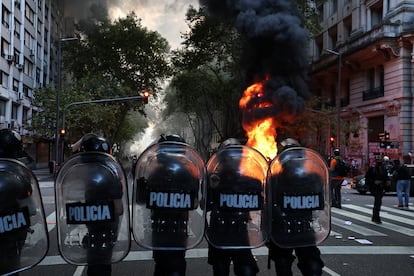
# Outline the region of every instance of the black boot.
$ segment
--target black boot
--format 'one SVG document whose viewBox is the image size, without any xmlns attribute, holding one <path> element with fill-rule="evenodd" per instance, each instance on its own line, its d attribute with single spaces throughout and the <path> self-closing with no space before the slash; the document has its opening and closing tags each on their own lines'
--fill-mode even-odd
<svg viewBox="0 0 414 276">
<path fill-rule="evenodd" d="M 236 276 L 254 276 L 256 275 L 258 271 L 254 267 L 250 266 L 242 266 L 238 268 L 237 271 L 235 271 Z"/>
</svg>

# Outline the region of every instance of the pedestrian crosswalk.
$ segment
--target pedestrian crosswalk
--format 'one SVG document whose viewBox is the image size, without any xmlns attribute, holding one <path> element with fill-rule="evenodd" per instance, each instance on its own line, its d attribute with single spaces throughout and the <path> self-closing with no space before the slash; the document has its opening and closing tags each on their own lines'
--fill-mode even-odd
<svg viewBox="0 0 414 276">
<path fill-rule="evenodd" d="M 405 235 L 412 237 L 414 236 L 414 212 L 387 207 L 382 207 L 380 215 L 382 219 L 382 224 L 376 224 L 371 222 L 372 209 L 372 205 L 359 206 L 351 204 L 343 204 L 341 209 L 331 208 L 332 217 L 331 220 L 333 225 L 335 225 L 334 230 L 337 231 L 342 228 L 355 232 L 357 234 L 365 236 L 386 236 L 387 234 L 381 231 L 387 229 Z M 376 227 L 372 228 L 374 224 Z"/>
</svg>

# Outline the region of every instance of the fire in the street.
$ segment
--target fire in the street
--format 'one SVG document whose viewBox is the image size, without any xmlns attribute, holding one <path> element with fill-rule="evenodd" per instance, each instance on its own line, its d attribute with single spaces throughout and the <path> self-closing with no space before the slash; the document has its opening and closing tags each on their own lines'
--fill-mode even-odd
<svg viewBox="0 0 414 276">
<path fill-rule="evenodd" d="M 263 95 L 263 87 L 265 80 L 263 80 L 248 87 L 244 92 L 242 97 L 239 102 L 239 107 L 242 114 L 242 127 L 246 132 L 248 140 L 246 144 L 256 149 L 264 155 L 268 160 L 272 160 L 277 155 L 276 136 L 276 118 L 256 116 L 256 113 L 261 114 L 260 109 L 272 108 L 272 104 L 262 99 Z"/>
</svg>

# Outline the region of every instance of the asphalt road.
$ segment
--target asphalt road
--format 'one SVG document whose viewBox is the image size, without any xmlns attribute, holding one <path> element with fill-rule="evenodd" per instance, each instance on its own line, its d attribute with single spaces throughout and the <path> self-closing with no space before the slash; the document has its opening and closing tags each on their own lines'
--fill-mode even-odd
<svg viewBox="0 0 414 276">
<path fill-rule="evenodd" d="M 381 214 L 383 223 L 379 225 L 371 222 L 373 197 L 369 195 L 360 195 L 348 186 L 344 186 L 342 190 L 343 209 L 332 208 L 331 230 L 330 235 L 319 247 L 325 264 L 323 275 L 395 275 L 404 276 L 413 275 L 414 267 L 414 204 L 410 206 L 410 210 L 401 210 L 394 207 L 397 201 L 395 193 L 384 196 Z M 24 276 L 29 275 L 49 275 L 75 276 L 86 275 L 86 270 L 84 266 L 76 266 L 68 264 L 61 258 L 57 249 L 54 210 L 54 193 L 53 182 L 46 170 L 36 171 L 39 180 L 49 228 L 50 248 L 47 257 L 37 266 L 19 274 Z M 139 247 L 132 240 L 132 247 L 126 258 L 121 262 L 113 265 L 113 275 L 129 275 L 152 276 L 153 269 L 152 252 Z M 207 244 L 205 240 L 199 245 L 193 249 L 187 251 L 187 275 L 212 275 L 212 269 L 207 263 Z M 253 250 L 261 271 L 258 275 L 276 275 L 272 264 L 271 270 L 267 268 L 267 250 L 264 246 Z M 293 266 L 294 275 L 300 275 L 295 262 Z M 410 202 L 414 202 L 413 197 Z"/>
</svg>

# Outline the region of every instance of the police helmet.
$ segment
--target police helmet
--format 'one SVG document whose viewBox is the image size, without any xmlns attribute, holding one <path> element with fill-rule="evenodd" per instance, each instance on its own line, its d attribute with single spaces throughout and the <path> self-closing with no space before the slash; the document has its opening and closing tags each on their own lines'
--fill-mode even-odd
<svg viewBox="0 0 414 276">
<path fill-rule="evenodd" d="M 334 148 L 334 154 L 335 156 L 339 156 L 340 155 L 340 151 L 337 147 L 335 150 Z"/>
<path fill-rule="evenodd" d="M 296 140 L 292 138 L 287 138 L 285 139 L 280 143 L 282 148 L 281 147 L 281 152 L 289 148 L 294 147 L 299 147 L 301 146 L 300 143 Z"/>
<path fill-rule="evenodd" d="M 383 159 L 384 162 L 386 162 L 390 161 L 390 158 L 388 156 L 384 156 Z"/>
<path fill-rule="evenodd" d="M 180 135 L 174 134 L 164 135 L 166 134 L 161 134 L 159 140 L 158 138 L 158 143 L 164 142 L 166 141 L 170 141 L 177 142 L 186 143 L 184 139 Z"/>
<path fill-rule="evenodd" d="M 81 142 L 80 151 L 83 152 L 97 151 L 101 152 L 110 153 L 110 146 L 106 139 L 98 136 L 96 134 L 90 133 L 85 135 L 84 135 Z"/>
<path fill-rule="evenodd" d="M 241 145 L 241 143 L 238 139 L 234 138 L 229 138 L 225 140 L 220 144 L 221 145 L 217 148 L 220 150 L 228 146 L 235 145 Z"/>
<path fill-rule="evenodd" d="M 4 129 L 0 130 L 0 157 L 12 157 L 18 152 L 22 150 L 22 140 L 20 134 L 13 130 L 9 129 Z"/>
</svg>

